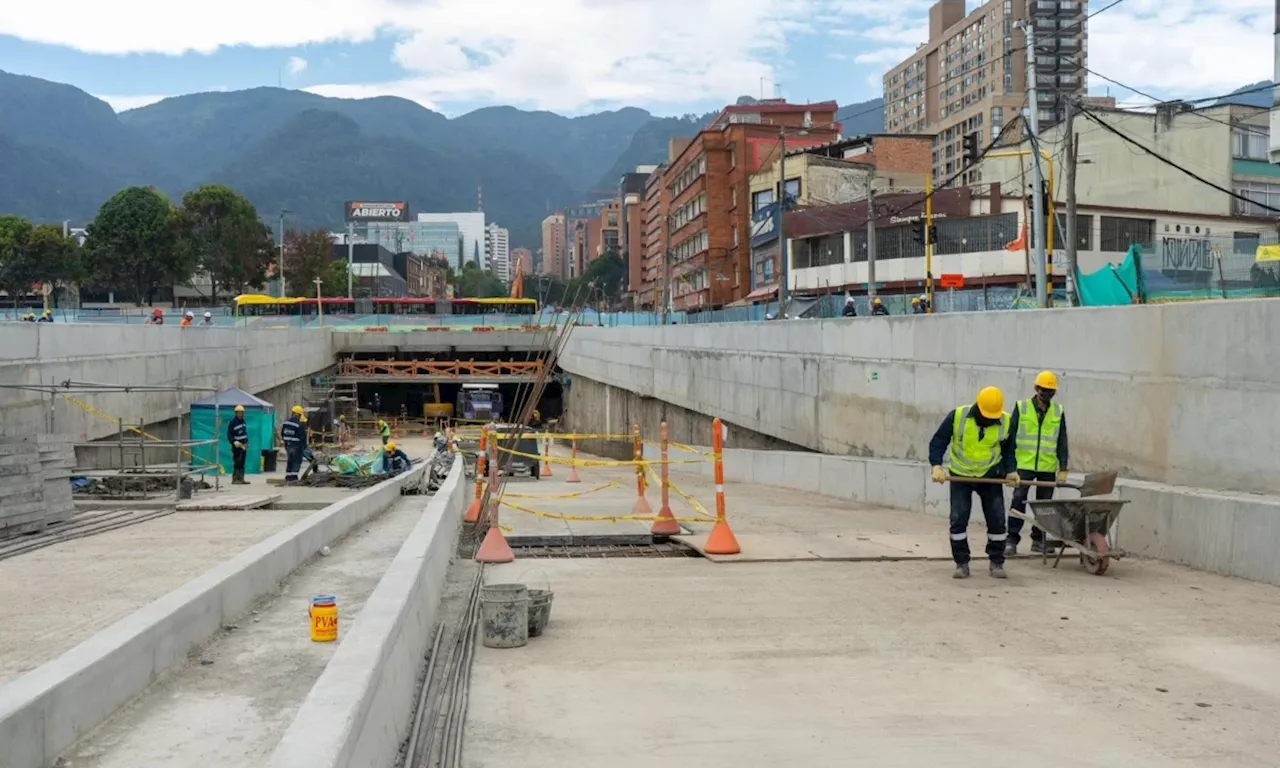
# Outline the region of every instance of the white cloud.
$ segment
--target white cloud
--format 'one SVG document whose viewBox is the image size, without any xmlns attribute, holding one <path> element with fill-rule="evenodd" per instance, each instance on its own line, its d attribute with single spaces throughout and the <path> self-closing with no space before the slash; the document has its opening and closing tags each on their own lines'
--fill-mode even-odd
<svg viewBox="0 0 1280 768">
<path fill-rule="evenodd" d="M 229 46 L 286 47 L 328 41 L 363 42 L 384 34 L 396 40 L 394 58 L 408 73 L 396 82 L 318 86 L 317 93 L 393 93 L 427 104 L 455 101 L 491 101 L 573 112 L 609 103 L 690 103 L 731 98 L 758 90 L 760 77 L 770 77 L 786 47 L 788 34 L 802 34 L 811 15 L 825 0 L 483 0 L 228 0 L 214 5 L 194 4 L 175 15 L 170 0 L 66 0 L 57 12 L 62 15 L 70 4 L 76 25 L 51 24 L 52 14 L 34 6 L 23 14 L 0 14 L 0 32 L 33 41 L 66 45 L 85 51 L 108 54 L 210 52 Z"/>
<path fill-rule="evenodd" d="M 106 95 L 97 95 L 96 97 L 108 103 L 117 113 L 150 105 L 169 97 L 161 95 L 128 95 L 124 96 Z"/>
<path fill-rule="evenodd" d="M 307 60 L 296 56 L 291 56 L 286 64 L 291 75 L 297 75 L 305 71 L 308 66 Z"/>
</svg>

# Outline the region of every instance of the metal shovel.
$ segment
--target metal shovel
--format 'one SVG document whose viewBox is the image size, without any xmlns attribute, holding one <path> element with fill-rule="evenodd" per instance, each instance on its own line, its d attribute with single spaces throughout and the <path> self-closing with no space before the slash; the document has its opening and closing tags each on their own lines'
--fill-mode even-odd
<svg viewBox="0 0 1280 768">
<path fill-rule="evenodd" d="M 1072 484 L 1068 483 L 1060 484 L 1050 481 L 1044 481 L 1022 480 L 1019 485 L 1034 487 L 1070 488 L 1078 491 L 1081 497 L 1108 495 L 1114 491 L 1118 473 L 1114 471 L 1088 473 L 1080 484 Z M 1005 481 L 999 478 L 972 478 L 953 476 L 948 476 L 948 481 L 968 482 L 980 484 L 1003 485 Z"/>
</svg>

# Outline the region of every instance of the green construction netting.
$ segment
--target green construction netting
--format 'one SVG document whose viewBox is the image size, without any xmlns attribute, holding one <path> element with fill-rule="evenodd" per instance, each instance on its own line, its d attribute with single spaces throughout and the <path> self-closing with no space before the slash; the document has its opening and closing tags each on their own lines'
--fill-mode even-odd
<svg viewBox="0 0 1280 768">
<path fill-rule="evenodd" d="M 1125 259 L 1119 267 L 1109 264 L 1091 274 L 1077 274 L 1077 288 L 1082 306 L 1127 306 L 1135 303 L 1139 296 L 1139 268 L 1140 254 L 1136 245 L 1130 247 Z"/>
<path fill-rule="evenodd" d="M 227 426 L 235 415 L 231 407 L 218 407 L 215 425 L 215 408 L 193 405 L 190 412 L 190 439 L 194 442 L 216 439 L 220 443 L 217 447 L 217 462 L 215 462 L 215 445 L 198 445 L 193 448 L 193 467 L 212 467 L 220 463 L 222 474 L 230 474 L 232 465 L 231 446 L 226 440 Z M 249 443 L 245 474 L 260 474 L 262 470 L 261 451 L 274 447 L 275 425 L 274 409 L 246 406 L 245 419 L 249 434 Z"/>
</svg>

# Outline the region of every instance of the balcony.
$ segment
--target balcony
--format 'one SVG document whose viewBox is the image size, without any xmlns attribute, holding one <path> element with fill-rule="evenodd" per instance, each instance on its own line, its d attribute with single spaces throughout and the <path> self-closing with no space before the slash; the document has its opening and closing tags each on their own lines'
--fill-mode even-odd
<svg viewBox="0 0 1280 768">
<path fill-rule="evenodd" d="M 1034 0 L 1030 5 L 1030 10 L 1033 15 L 1056 15 L 1060 8 L 1059 3 L 1055 0 Z"/>
<path fill-rule="evenodd" d="M 1079 51 L 1081 47 L 1081 40 L 1077 37 L 1063 37 L 1057 39 L 1056 44 L 1057 49 L 1061 51 L 1074 52 Z"/>
<path fill-rule="evenodd" d="M 1057 55 L 1046 55 L 1042 54 L 1036 56 L 1035 67 L 1037 71 L 1044 72 L 1050 72 L 1058 70 L 1061 65 L 1062 61 Z"/>
</svg>

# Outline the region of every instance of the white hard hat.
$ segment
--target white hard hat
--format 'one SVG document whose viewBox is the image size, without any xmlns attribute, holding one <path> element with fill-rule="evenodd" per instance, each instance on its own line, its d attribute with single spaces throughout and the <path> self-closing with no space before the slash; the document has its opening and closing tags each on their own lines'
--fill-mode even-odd
<svg viewBox="0 0 1280 768">
<path fill-rule="evenodd" d="M 190 318 L 195 316 L 194 315 L 193 312 L 189 311 L 186 312 L 186 317 Z"/>
<path fill-rule="evenodd" d="M 207 311 L 204 314 L 204 318 L 212 318 L 212 313 Z"/>
</svg>

